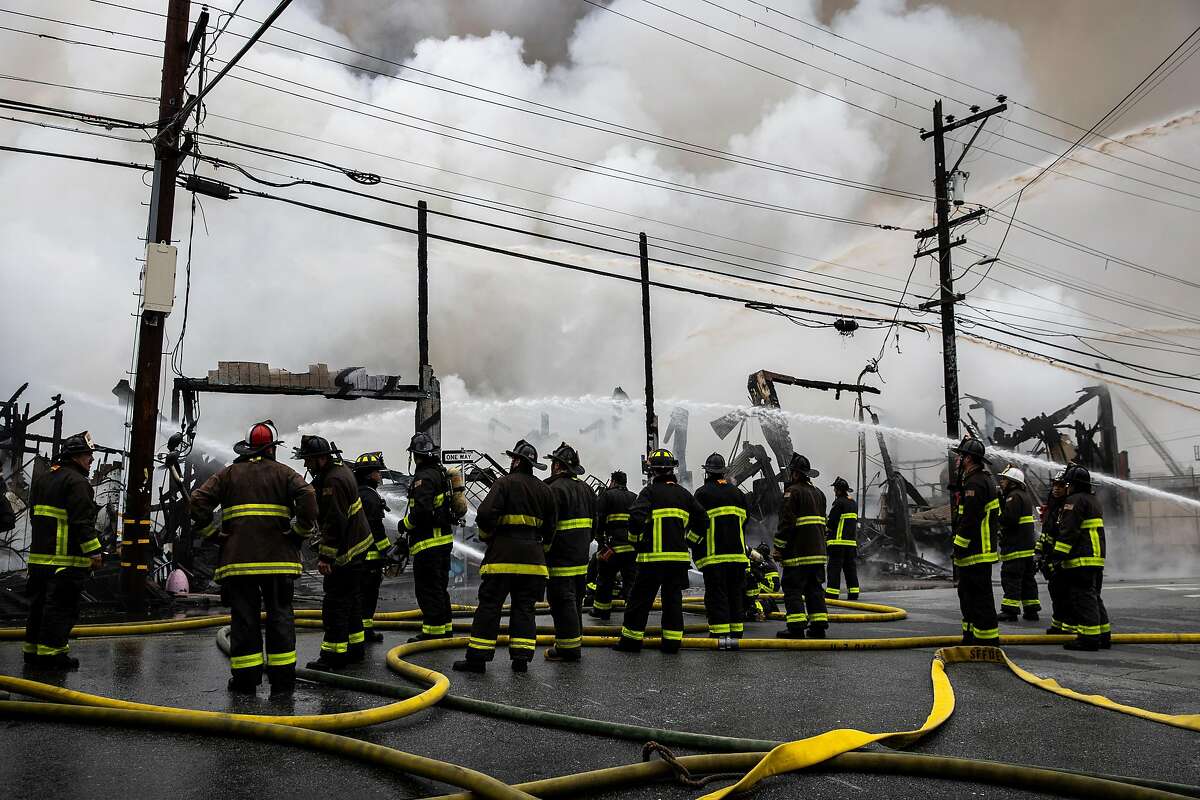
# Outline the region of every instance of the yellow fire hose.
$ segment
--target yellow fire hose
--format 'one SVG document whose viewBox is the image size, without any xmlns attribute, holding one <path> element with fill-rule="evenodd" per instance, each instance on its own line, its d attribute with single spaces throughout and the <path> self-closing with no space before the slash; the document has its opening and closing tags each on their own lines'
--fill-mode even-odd
<svg viewBox="0 0 1200 800">
<path fill-rule="evenodd" d="M 50 721 L 66 721 L 97 725 L 117 725 L 145 729 L 168 730 L 236 737 L 282 743 L 326 752 L 351 758 L 361 762 L 427 778 L 470 790 L 475 796 L 505 800 L 530 800 L 533 796 L 477 771 L 453 764 L 408 753 L 345 736 L 291 726 L 248 720 L 245 715 L 201 714 L 180 709 L 145 710 L 123 708 L 106 708 L 31 702 L 0 701 L 0 716 L 42 719 Z"/>
<path fill-rule="evenodd" d="M 375 708 L 342 713 L 307 715 L 269 715 L 235 714 L 167 707 L 109 698 L 6 675 L 0 675 L 0 687 L 22 695 L 70 705 L 170 714 L 182 717 L 228 719 L 326 731 L 359 728 L 396 720 L 433 706 L 449 691 L 449 680 L 444 674 L 402 661 L 397 653 L 402 650 L 406 653 L 420 652 L 428 642 L 411 645 L 399 645 L 387 653 L 388 666 L 404 677 L 430 686 L 414 697 Z"/>
<path fill-rule="evenodd" d="M 324 715 L 288 716 L 233 714 L 172 708 L 112 699 L 0 674 L 0 688 L 65 704 L 54 705 L 0 701 L 0 714 L 98 721 L 244 735 L 329 750 L 388 767 L 442 780 L 489 797 L 526 797 L 531 796 L 473 771 L 352 739 L 318 732 L 367 726 L 397 719 L 433 705 L 448 693 L 449 681 L 443 674 L 408 663 L 403 657 L 426 651 L 465 646 L 465 637 L 397 645 L 387 653 L 388 667 L 402 676 L 429 686 L 414 697 L 373 709 Z M 954 712 L 954 693 L 945 669 L 947 664 L 966 662 L 1002 663 L 1024 681 L 1064 697 L 1164 724 L 1200 731 L 1200 715 L 1169 715 L 1116 703 L 1103 697 L 1078 693 L 1021 669 L 998 648 L 950 646 L 936 651 L 931 667 L 934 701 L 924 725 L 909 731 L 870 733 L 845 728 L 780 745 L 765 755 L 756 753 L 685 757 L 677 760 L 711 759 L 693 762 L 699 772 L 740 757 L 738 769 L 753 768 L 734 785 L 706 795 L 703 800 L 714 800 L 747 790 L 767 777 L 823 764 L 877 761 L 882 754 L 847 752 L 877 741 L 904 747 L 941 725 Z M 1078 781 L 1114 782 L 1095 777 L 986 762 L 927 757 L 943 763 L 958 762 L 973 765 L 954 774 L 971 779 L 1015 785 L 1022 779 L 1043 790 L 1084 791 Z M 805 640 L 742 639 L 741 649 L 797 650 L 886 649 L 939 646 L 958 642 L 956 637 L 927 636 L 902 638 Z M 226 615 L 172 621 L 79 627 L 79 635 L 133 635 L 188 630 L 229 623 Z M 597 776 L 642 775 L 650 766 L 635 765 L 552 779 L 573 787 L 572 794 L 602 787 Z M 1119 795 L 1099 784 L 1087 784 L 1086 793 L 1096 797 L 1180 797 L 1156 789 L 1117 783 Z M 1200 634 L 1114 634 L 1114 643 L 1156 643 L 1200 644 Z M 1003 636 L 1004 644 L 1056 644 L 1072 638 L 1064 636 Z M 836 604 L 872 612 L 871 621 L 904 610 L 838 600 Z M 688 638 L 682 643 L 686 649 L 716 649 L 716 639 Z M 909 773 L 946 777 L 954 769 L 908 766 Z M 612 645 L 614 636 L 584 636 L 586 646 Z M 412 611 L 385 614 L 383 621 L 410 621 Z M 319 611 L 300 612 L 301 620 L 314 620 Z M 538 645 L 553 644 L 553 636 L 539 636 Z M 0 638 L 11 638 L 12 629 L 3 629 Z M 432 775 L 434 769 L 454 780 Z M 646 645 L 658 641 L 647 637 Z"/>
<path fill-rule="evenodd" d="M 952 757 L 897 753 L 866 753 L 852 752 L 836 756 L 820 765 L 820 771 L 875 773 L 968 781 L 1041 791 L 1059 795 L 1102 800 L 1179 800 L 1193 796 L 1101 777 L 1030 766 Z M 664 780 L 676 773 L 666 761 L 645 761 L 631 764 L 513 785 L 539 798 L 572 797 Z M 673 760 L 694 775 L 750 770 L 766 753 L 731 753 L 725 754 L 678 756 Z M 475 796 L 469 792 L 435 797 L 426 800 L 469 800 Z"/>
</svg>

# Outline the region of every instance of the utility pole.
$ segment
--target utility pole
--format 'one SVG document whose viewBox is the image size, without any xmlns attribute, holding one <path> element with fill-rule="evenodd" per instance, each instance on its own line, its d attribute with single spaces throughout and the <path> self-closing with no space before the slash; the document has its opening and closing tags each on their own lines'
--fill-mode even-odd
<svg viewBox="0 0 1200 800">
<path fill-rule="evenodd" d="M 971 115 L 963 119 L 943 118 L 941 100 L 936 101 L 933 110 L 933 131 L 921 131 L 921 139 L 934 138 L 934 177 L 936 208 L 936 228 L 918 231 L 915 238 L 921 241 L 936 233 L 937 247 L 917 253 L 917 257 L 937 253 L 939 261 L 940 290 L 938 302 L 927 304 L 940 306 L 943 345 L 944 375 L 944 391 L 947 437 L 955 441 L 959 438 L 960 414 L 954 306 L 963 296 L 954 294 L 952 248 L 965 243 L 965 238 L 951 241 L 951 230 L 961 224 L 984 216 L 985 210 L 981 209 L 950 219 L 950 182 L 967 152 L 980 133 L 987 118 L 1008 109 L 1003 96 L 999 96 L 1000 104 L 983 112 L 973 105 Z M 946 166 L 945 134 L 976 122 L 980 123 L 953 166 L 948 170 Z M 953 467 L 948 477 L 953 480 Z"/>
<path fill-rule="evenodd" d="M 646 410 L 646 430 L 647 454 L 658 448 L 659 442 L 657 418 L 654 409 L 654 397 L 651 324 L 648 247 L 646 233 L 639 233 L 639 251 L 641 272 L 643 337 L 644 351 Z"/>
<path fill-rule="evenodd" d="M 121 549 L 121 584 L 127 610 L 134 613 L 144 612 L 145 586 L 152 554 L 150 509 L 153 480 L 153 460 L 159 412 L 158 401 L 166 312 L 144 308 L 140 312 L 129 458 L 127 464 L 127 491 L 122 522 Z M 169 0 L 164 39 L 158 127 L 155 142 L 155 164 L 147 234 L 147 255 L 155 244 L 171 245 L 176 181 L 180 161 L 179 134 L 184 119 L 180 113 L 183 108 L 188 64 L 190 0 Z"/>
<path fill-rule="evenodd" d="M 429 311 L 428 266 L 428 210 L 426 201 L 418 201 L 418 239 L 417 260 L 418 282 L 418 334 L 419 388 L 429 396 L 417 402 L 415 420 L 415 433 L 428 433 L 437 447 L 441 447 L 440 424 L 440 385 L 430 364 L 428 319 Z"/>
</svg>

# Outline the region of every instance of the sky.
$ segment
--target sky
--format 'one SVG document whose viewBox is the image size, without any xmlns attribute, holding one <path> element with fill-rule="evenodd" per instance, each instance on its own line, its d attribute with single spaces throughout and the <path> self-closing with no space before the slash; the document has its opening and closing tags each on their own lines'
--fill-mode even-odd
<svg viewBox="0 0 1200 800">
<path fill-rule="evenodd" d="M 913 231 L 932 224 L 932 147 L 919 136 L 937 96 L 958 117 L 1005 94 L 1010 110 L 989 122 L 964 160 L 967 203 L 999 206 L 1098 120 L 1200 24 L 1200 5 L 1162 0 L 1146 10 L 1117 0 L 989 3 L 618 0 L 449 0 L 445 3 L 298 0 L 206 100 L 200 131 L 241 145 L 200 137 L 200 151 L 276 184 L 304 178 L 336 187 L 267 187 L 229 166 L 184 162 L 187 171 L 411 229 L 418 198 L 439 211 L 600 247 L 603 251 L 435 215 L 429 225 L 438 234 L 636 278 L 637 233 L 647 233 L 654 281 L 752 300 L 891 320 L 894 304 L 928 300 L 938 280 L 932 258 L 916 259 Z M 962 391 L 993 399 L 1000 418 L 1013 422 L 1068 404 L 1096 376 L 1030 359 L 1023 347 L 1093 366 L 1101 354 L 1137 364 L 1112 370 L 1177 389 L 1114 380 L 1114 388 L 1189 467 L 1200 417 L 1200 382 L 1136 369 L 1200 374 L 1194 257 L 1200 238 L 1199 60 L 1186 62 L 1024 194 L 1011 231 L 1004 212 L 960 229 L 969 240 L 954 256 L 968 298 L 958 347 Z M 444 445 L 500 451 L 550 417 L 548 438 L 575 441 L 589 470 L 635 469 L 641 445 L 640 411 L 604 402 L 618 385 L 636 399 L 644 392 L 638 285 L 435 240 L 430 247 L 432 361 L 444 388 Z M 174 230 L 181 256 L 176 306 L 167 323 L 168 350 L 179 342 L 187 296 L 186 335 L 174 361 L 183 374 L 201 377 L 220 360 L 262 361 L 299 372 L 317 361 L 417 379 L 415 237 L 248 195 L 225 201 L 178 192 Z M 1 395 L 28 381 L 32 404 L 61 391 L 69 400 L 67 425 L 118 445 L 124 418 L 110 391 L 130 367 L 149 176 L 140 171 L 0 151 L 0 279 Z M 745 377 L 758 369 L 852 383 L 871 359 L 879 359 L 874 406 L 884 423 L 923 432 L 944 431 L 940 332 L 932 315 L 899 314 L 925 329 L 865 327 L 849 337 L 721 300 L 656 288 L 652 294 L 656 393 L 662 428 L 676 406 L 690 410 L 690 461 L 735 444 L 718 440 L 706 423 L 745 400 Z M 156 115 L 164 3 L 9 0 L 1 25 L 58 39 L 0 30 L 0 98 L 145 122 Z M 271 416 L 293 441 L 298 431 L 327 434 L 352 453 L 381 448 L 402 466 L 413 410 L 369 401 L 205 396 L 199 433 L 213 449 L 227 449 L 253 421 Z M 112 131 L 5 109 L 0 144 L 146 164 L 153 158 L 138 129 Z M 856 438 L 845 431 L 793 421 L 794 442 L 829 476 L 852 473 Z M 853 398 L 790 388 L 781 398 L 791 411 L 848 418 Z M 257 25 L 216 15 L 215 59 L 228 59 Z M 1163 470 L 1138 430 L 1119 412 L 1120 434 L 1136 471 Z M 260 21 L 275 0 L 245 0 L 239 13 Z M 929 458 L 929 446 L 897 441 L 898 458 Z M 383 176 L 378 186 L 353 183 L 346 170 Z M 968 267 L 998 249 L 1007 263 Z M 1009 341 L 1007 349 L 980 343 L 972 334 Z M 496 212 L 500 202 L 538 219 Z M 267 155 L 245 144 L 303 157 Z M 949 147 L 956 159 L 967 129 Z"/>
</svg>

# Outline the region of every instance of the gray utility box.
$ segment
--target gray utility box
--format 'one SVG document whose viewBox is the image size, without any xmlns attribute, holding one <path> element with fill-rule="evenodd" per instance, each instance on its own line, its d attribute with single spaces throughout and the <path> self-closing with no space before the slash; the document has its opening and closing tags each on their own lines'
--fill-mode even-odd
<svg viewBox="0 0 1200 800">
<path fill-rule="evenodd" d="M 168 314 L 172 311 L 175 292 L 177 250 L 175 246 L 158 243 L 150 243 L 147 247 L 145 264 L 142 276 L 143 310 Z"/>
</svg>

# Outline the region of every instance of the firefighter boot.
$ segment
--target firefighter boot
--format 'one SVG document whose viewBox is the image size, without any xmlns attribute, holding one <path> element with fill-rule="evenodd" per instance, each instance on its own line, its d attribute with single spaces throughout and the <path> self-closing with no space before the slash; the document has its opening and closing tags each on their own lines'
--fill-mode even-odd
<svg viewBox="0 0 1200 800">
<path fill-rule="evenodd" d="M 1064 644 L 1063 646 L 1064 650 L 1091 652 L 1097 652 L 1100 648 L 1100 644 L 1097 639 L 1089 637 L 1080 637 L 1075 640 Z"/>
<path fill-rule="evenodd" d="M 641 651 L 642 643 L 629 637 L 622 636 L 613 647 L 614 650 L 623 652 L 638 653 Z"/>
<path fill-rule="evenodd" d="M 59 653 L 54 655 L 42 655 L 36 656 L 32 665 L 38 669 L 56 671 L 73 671 L 79 669 L 79 660 L 64 653 Z"/>
<path fill-rule="evenodd" d="M 799 640 L 806 639 L 805 630 L 801 628 L 796 629 L 788 628 L 775 633 L 776 638 L 781 639 L 795 639 Z"/>
<path fill-rule="evenodd" d="M 1040 617 L 1038 611 L 1035 609 L 1026 609 L 1023 613 L 1023 619 L 1027 621 L 1039 621 Z"/>
<path fill-rule="evenodd" d="M 560 650 L 557 646 L 552 646 L 544 652 L 545 660 L 553 662 L 564 662 L 577 663 L 581 661 L 581 655 L 579 648 L 565 649 Z"/>
<path fill-rule="evenodd" d="M 478 673 L 485 673 L 486 669 L 486 662 L 469 659 L 464 659 L 453 662 L 452 668 L 454 671 Z"/>
<path fill-rule="evenodd" d="M 1100 634 L 1099 639 L 1099 648 L 1107 650 L 1112 648 L 1111 632 L 1105 632 Z"/>
<path fill-rule="evenodd" d="M 529 659 L 513 659 L 511 662 L 511 668 L 514 673 L 527 673 L 528 671 Z"/>
<path fill-rule="evenodd" d="M 240 680 L 235 677 L 230 677 L 227 683 L 227 690 L 232 693 L 241 694 L 247 694 L 252 695 L 256 693 L 257 687 L 257 683 L 251 683 L 250 681 Z"/>
<path fill-rule="evenodd" d="M 826 628 L 822 627 L 810 627 L 807 632 L 807 637 L 810 639 L 826 639 Z"/>
<path fill-rule="evenodd" d="M 1018 616 L 1015 610 L 1011 609 L 1008 607 L 1004 607 L 999 612 L 996 619 L 1000 622 L 1014 622 L 1018 621 Z"/>
</svg>

